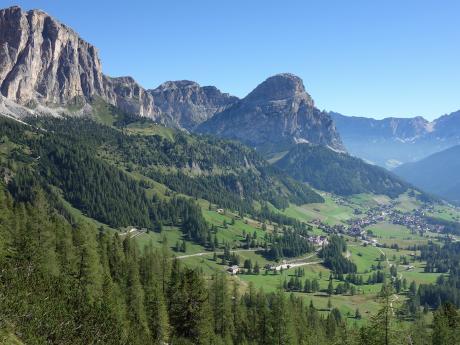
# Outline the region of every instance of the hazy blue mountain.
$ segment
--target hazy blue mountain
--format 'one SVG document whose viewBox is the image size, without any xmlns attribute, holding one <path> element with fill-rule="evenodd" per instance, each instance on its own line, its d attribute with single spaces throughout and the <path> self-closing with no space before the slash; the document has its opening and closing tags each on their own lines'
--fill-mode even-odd
<svg viewBox="0 0 460 345">
<path fill-rule="evenodd" d="M 447 199 L 455 203 L 460 204 L 460 145 L 458 145 L 437 153 L 436 153 L 417 162 L 404 164 L 393 171 L 403 178 L 417 186 L 427 191 Z"/>
<path fill-rule="evenodd" d="M 460 143 L 460 110 L 430 122 L 421 117 L 407 118 L 387 118 L 380 120 L 363 117 L 345 116 L 341 114 L 332 112 L 330 114 L 332 118 L 348 152 L 367 161 L 392 169 L 402 164 L 419 160 Z"/>
</svg>

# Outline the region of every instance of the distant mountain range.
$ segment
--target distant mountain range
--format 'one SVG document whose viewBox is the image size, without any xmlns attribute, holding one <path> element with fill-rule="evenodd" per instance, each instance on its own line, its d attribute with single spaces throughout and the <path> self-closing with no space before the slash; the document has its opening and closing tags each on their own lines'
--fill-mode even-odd
<svg viewBox="0 0 460 345">
<path fill-rule="evenodd" d="M 348 152 L 369 162 L 383 166 L 390 169 L 394 168 L 404 163 L 416 161 L 455 145 L 460 144 L 460 110 L 448 115 L 444 115 L 431 122 L 421 117 L 409 118 L 388 118 L 381 120 L 376 120 L 371 118 L 348 116 L 332 112 L 330 114 L 334 122 Z"/>
<path fill-rule="evenodd" d="M 460 204 L 460 145 L 458 145 L 434 154 L 417 162 L 404 164 L 393 171 L 398 175 L 417 186 L 427 191 L 437 195 L 457 204 Z"/>
</svg>

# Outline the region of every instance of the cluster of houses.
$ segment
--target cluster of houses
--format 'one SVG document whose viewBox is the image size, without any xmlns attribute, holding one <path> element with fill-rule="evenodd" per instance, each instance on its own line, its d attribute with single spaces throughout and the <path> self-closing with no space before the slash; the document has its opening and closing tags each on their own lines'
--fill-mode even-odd
<svg viewBox="0 0 460 345">
<path fill-rule="evenodd" d="M 316 236 L 310 236 L 307 240 L 315 245 L 320 246 L 326 245 L 328 244 L 328 240 L 327 236 L 318 235 Z"/>
</svg>

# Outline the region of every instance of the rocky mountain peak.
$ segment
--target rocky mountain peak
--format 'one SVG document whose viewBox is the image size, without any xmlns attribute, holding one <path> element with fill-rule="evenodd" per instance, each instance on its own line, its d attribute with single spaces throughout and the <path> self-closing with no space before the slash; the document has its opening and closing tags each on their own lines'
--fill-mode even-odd
<svg viewBox="0 0 460 345">
<path fill-rule="evenodd" d="M 277 101 L 297 98 L 305 101 L 310 106 L 314 106 L 314 102 L 310 95 L 306 91 L 302 79 L 295 75 L 288 73 L 282 73 L 270 77 L 256 87 L 245 99 L 252 102 L 263 101 Z"/>
<path fill-rule="evenodd" d="M 32 10 L 25 12 L 20 8 L 16 6 L 0 10 L 0 88 L 2 95 L 21 104 L 25 104 L 37 100 L 44 103 L 63 104 L 78 96 L 88 98 L 95 94 L 102 94 L 104 89 L 101 66 L 97 51 L 94 47 L 82 39 L 71 29 L 55 20 L 46 13 L 38 10 Z"/>
<path fill-rule="evenodd" d="M 185 80 L 167 81 L 155 89 L 149 91 L 153 98 L 155 104 L 166 118 L 177 127 L 188 130 L 192 130 L 199 124 L 210 118 L 215 114 L 224 110 L 236 102 L 238 98 L 222 92 L 215 87 L 211 86 L 202 87 L 196 82 Z"/>
<path fill-rule="evenodd" d="M 76 32 L 44 12 L 39 10 L 24 11 L 19 7 L 15 6 L 0 10 L 0 91 L 2 96 L 11 101 L 34 108 L 38 105 L 52 109 L 59 105 L 65 112 L 66 106 L 84 103 L 88 106 L 95 97 L 99 97 L 127 112 L 135 114 L 157 118 L 160 113 L 153 103 L 153 98 L 131 77 L 110 78 L 102 73 L 102 68 L 97 50 L 94 46 L 80 38 Z M 91 112 L 91 106 L 85 108 Z"/>
<path fill-rule="evenodd" d="M 200 86 L 199 84 L 193 81 L 185 80 L 180 80 L 176 81 L 167 81 L 158 86 L 156 89 L 150 91 L 153 93 L 163 92 L 169 90 L 176 90 L 189 88 L 193 89 L 197 89 L 201 87 Z"/>
<path fill-rule="evenodd" d="M 217 135 L 222 137 L 241 141 L 265 153 L 269 154 L 284 151 L 299 143 L 309 143 L 327 146 L 337 150 L 344 150 L 341 140 L 329 115 L 316 108 L 312 99 L 306 91 L 301 79 L 294 75 L 286 73 L 273 76 L 264 81 L 245 97 L 199 126 L 196 131 L 200 132 Z"/>
</svg>

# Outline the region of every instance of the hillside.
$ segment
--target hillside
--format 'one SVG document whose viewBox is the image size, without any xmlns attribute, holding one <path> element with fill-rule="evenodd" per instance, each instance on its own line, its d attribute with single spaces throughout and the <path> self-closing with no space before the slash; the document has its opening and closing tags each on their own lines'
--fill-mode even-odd
<svg viewBox="0 0 460 345">
<path fill-rule="evenodd" d="M 306 182 L 317 189 L 326 191 L 341 195 L 347 195 L 365 193 L 383 194 L 392 197 L 396 197 L 406 191 L 410 186 L 389 172 L 382 168 L 368 164 L 361 160 L 344 153 L 336 152 L 327 148 L 319 146 L 304 144 L 298 144 L 280 159 L 273 164 L 298 180 Z"/>
<path fill-rule="evenodd" d="M 394 170 L 395 173 L 413 184 L 425 190 L 457 204 L 460 204 L 460 179 L 457 172 L 460 171 L 460 146 L 455 146 L 429 156 L 417 162 L 404 164 Z"/>
<path fill-rule="evenodd" d="M 290 202 L 300 204 L 310 202 L 321 202 L 322 198 L 312 190 L 273 168 L 254 151 L 240 144 L 209 138 L 201 138 L 170 130 L 146 120 L 141 124 L 132 123 L 124 130 L 98 124 L 88 119 L 61 119 L 39 118 L 30 120 L 34 127 L 44 128 L 46 132 L 11 123 L 2 119 L 4 132 L 12 134 L 2 139 L 13 145 L 24 145 L 23 151 L 9 153 L 24 156 L 33 174 L 40 174 L 45 181 L 62 189 L 66 198 L 78 208 L 94 214 L 90 215 L 108 224 L 121 215 L 111 204 L 121 200 L 137 214 L 131 217 L 123 211 L 126 221 L 113 223 L 118 226 L 132 224 L 146 226 L 148 222 L 148 200 L 142 197 L 142 189 L 149 188 L 155 182 L 162 184 L 172 191 L 197 198 L 203 198 L 218 205 L 245 213 L 257 213 L 258 205 L 268 202 L 281 209 L 287 207 Z M 104 175 L 111 176 L 109 185 L 103 186 L 91 183 L 105 183 Z M 37 162 L 27 156 L 24 150 L 31 150 Z M 113 191 L 114 200 L 106 199 L 109 191 Z M 105 215 L 104 207 L 113 212 L 113 216 Z M 99 193 L 104 189 L 104 200 L 99 200 Z M 33 135 L 28 137 L 23 133 L 32 131 Z"/>
</svg>

